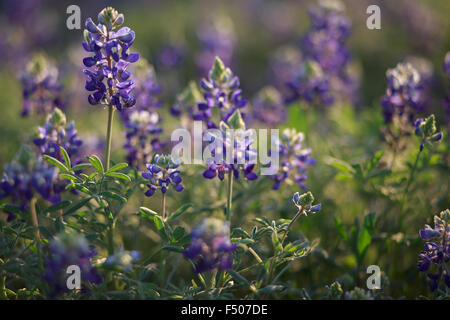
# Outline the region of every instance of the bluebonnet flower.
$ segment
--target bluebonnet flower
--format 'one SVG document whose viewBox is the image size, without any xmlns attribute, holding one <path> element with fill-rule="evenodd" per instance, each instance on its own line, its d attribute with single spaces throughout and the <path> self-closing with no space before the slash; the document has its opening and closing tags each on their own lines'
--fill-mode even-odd
<svg viewBox="0 0 450 320">
<path fill-rule="evenodd" d="M 38 127 L 38 135 L 33 139 L 33 143 L 38 147 L 40 155 L 48 155 L 57 159 L 64 163 L 64 159 L 59 147 L 63 147 L 67 152 L 72 161 L 73 164 L 77 164 L 81 161 L 81 157 L 75 158 L 75 157 L 79 156 L 79 149 L 84 142 L 79 137 L 73 121 L 67 124 L 66 116 L 60 109 L 56 108 L 52 113 L 48 115 L 46 122 L 43 127 Z"/>
<path fill-rule="evenodd" d="M 299 99 L 303 99 L 310 104 L 319 105 L 331 105 L 337 99 L 356 102 L 358 85 L 350 68 L 350 53 L 346 43 L 350 34 L 350 22 L 342 13 L 344 9 L 343 5 L 338 1 L 319 1 L 319 5 L 311 9 L 309 13 L 311 24 L 310 28 L 302 39 L 303 61 L 295 68 L 296 72 L 293 80 L 288 82 L 288 88 L 293 92 L 293 96 L 287 98 L 287 102 L 291 102 Z"/>
<path fill-rule="evenodd" d="M 54 238 L 50 243 L 49 247 L 50 251 L 50 256 L 46 261 L 44 279 L 50 287 L 50 295 L 53 297 L 68 291 L 67 284 L 67 268 L 72 265 L 77 265 L 80 269 L 81 280 L 87 282 L 95 284 L 101 283 L 102 279 L 90 260 L 97 255 L 96 250 L 90 246 L 85 237 L 79 234 L 73 233 L 61 233 Z"/>
<path fill-rule="evenodd" d="M 186 49 L 183 45 L 176 42 L 169 42 L 162 46 L 162 47 L 159 51 L 156 58 L 156 66 L 165 69 L 173 69 L 178 67 L 183 64 L 186 58 Z"/>
<path fill-rule="evenodd" d="M 217 56 L 207 78 L 203 78 L 200 84 L 201 88 L 204 93 L 204 102 L 198 103 L 198 112 L 194 113 L 193 118 L 195 120 L 204 121 L 208 128 L 217 128 L 217 126 L 212 118 L 212 112 L 214 108 L 218 108 L 223 121 L 226 121 L 236 110 L 246 107 L 248 100 L 241 97 L 242 91 L 239 87 L 239 80 L 228 67 L 227 69 L 220 58 Z"/>
<path fill-rule="evenodd" d="M 386 123 L 391 123 L 394 117 L 404 118 L 408 121 L 412 123 L 415 115 L 423 111 L 424 105 L 422 96 L 423 86 L 420 75 L 417 70 L 408 63 L 400 63 L 393 69 L 389 69 L 386 74 L 388 86 L 386 91 L 386 95 L 382 98 L 381 103 L 383 107 L 383 113 Z"/>
<path fill-rule="evenodd" d="M 58 77 L 58 70 L 43 54 L 37 54 L 29 62 L 26 67 L 25 71 L 21 77 L 21 81 L 23 90 L 23 103 L 22 116 L 27 116 L 31 113 L 40 114 L 46 114 L 52 111 L 56 107 L 62 108 L 64 106 L 60 96 L 61 86 Z"/>
<path fill-rule="evenodd" d="M 163 131 L 158 125 L 160 121 L 158 113 L 150 111 L 137 109 L 132 111 L 124 124 L 126 130 L 125 134 L 126 140 L 124 147 L 127 153 L 127 161 L 131 167 L 132 166 L 139 168 L 150 162 L 154 153 L 161 149 L 161 143 L 159 139 L 159 134 Z"/>
<path fill-rule="evenodd" d="M 141 255 L 140 252 L 134 250 L 130 251 L 123 250 L 122 248 L 113 255 L 108 257 L 105 261 L 103 265 L 105 267 L 110 268 L 121 271 L 127 272 L 131 271 L 134 262 L 139 259 Z"/>
<path fill-rule="evenodd" d="M 58 172 L 57 168 L 48 166 L 41 158 L 36 156 L 29 146 L 23 146 L 22 147 L 11 163 L 5 165 L 3 174 L 0 183 L 0 199 L 4 199 L 9 198 L 9 202 L 20 207 L 21 212 L 29 209 L 29 203 L 34 196 L 40 196 L 44 199 L 57 204 L 60 200 L 59 196 L 55 191 L 55 182 L 58 176 Z M 16 217 L 14 212 L 7 212 L 9 221 Z"/>
<path fill-rule="evenodd" d="M 187 259 L 194 260 L 195 264 L 195 272 L 200 273 L 216 269 L 221 270 L 227 270 L 232 268 L 232 254 L 236 249 L 238 245 L 231 243 L 229 233 L 229 227 L 226 222 L 215 218 L 206 218 L 200 225 L 192 231 L 191 236 L 192 239 L 189 247 L 184 250 L 184 257 Z"/>
<path fill-rule="evenodd" d="M 293 196 L 292 200 L 293 200 L 295 206 L 299 209 L 300 213 L 306 215 L 309 213 L 315 213 L 319 212 L 322 208 L 322 207 L 320 203 L 315 205 L 313 205 L 314 199 L 314 197 L 311 192 L 308 192 L 301 194 L 297 191 Z"/>
<path fill-rule="evenodd" d="M 151 197 L 158 188 L 164 195 L 171 186 L 175 191 L 180 192 L 184 190 L 184 186 L 182 184 L 182 178 L 178 169 L 180 163 L 176 161 L 169 155 L 160 155 L 156 154 L 151 163 L 147 165 L 148 171 L 143 172 L 142 175 L 143 178 L 148 180 L 149 182 L 147 185 L 148 189 L 145 193 L 146 197 Z"/>
<path fill-rule="evenodd" d="M 420 254 L 420 259 L 417 265 L 419 270 L 424 273 L 428 271 L 427 276 L 430 281 L 429 286 L 431 291 L 435 291 L 438 287 L 442 277 L 446 286 L 450 289 L 450 274 L 447 264 L 450 259 L 450 212 L 448 208 L 447 210 L 441 212 L 439 216 L 435 215 L 434 218 L 434 228 L 432 228 L 428 225 L 425 225 L 425 228 L 420 230 L 419 234 L 422 239 L 426 241 L 424 249 Z M 431 266 L 435 266 L 435 271 L 430 271 Z"/>
<path fill-rule="evenodd" d="M 310 58 L 319 63 L 324 72 L 334 74 L 338 74 L 343 71 L 350 58 L 350 54 L 346 45 L 346 41 L 350 34 L 350 21 L 342 15 L 343 5 L 338 1 L 320 1 L 319 6 L 312 8 L 309 12 L 311 26 L 302 41 L 302 47 L 306 58 Z"/>
<path fill-rule="evenodd" d="M 196 58 L 196 63 L 202 74 L 206 74 L 217 56 L 223 61 L 225 65 L 231 65 L 236 40 L 231 20 L 223 16 L 217 16 L 208 24 L 202 25 L 197 31 L 197 37 L 199 41 L 201 51 Z"/>
<path fill-rule="evenodd" d="M 277 49 L 273 55 L 270 60 L 270 76 L 275 87 L 280 90 L 284 90 L 286 86 L 290 83 L 294 81 L 296 72 L 295 71 L 297 67 L 301 64 L 302 59 L 302 55 L 298 48 L 291 46 L 285 46 Z"/>
<path fill-rule="evenodd" d="M 127 152 L 127 160 L 130 165 L 139 168 L 150 162 L 152 153 L 160 151 L 162 144 L 159 137 L 163 129 L 159 127 L 161 119 L 157 111 L 162 105 L 156 96 L 161 92 L 161 88 L 156 79 L 156 76 L 153 68 L 145 59 L 141 59 L 135 66 L 136 79 L 137 83 L 135 90 L 137 101 L 139 101 L 137 108 L 122 110 L 121 114 L 125 129 L 126 142 L 124 147 Z"/>
<path fill-rule="evenodd" d="M 326 106 L 331 105 L 334 101 L 331 91 L 329 79 L 322 69 L 319 63 L 312 60 L 303 61 L 295 70 L 294 78 L 291 82 L 287 83 L 287 89 L 291 92 L 285 99 L 285 103 L 290 103 L 300 99 L 302 99 L 311 104 L 316 105 L 322 105 Z"/>
<path fill-rule="evenodd" d="M 98 26 L 89 17 L 86 21 L 86 28 L 84 31 L 84 36 L 83 49 L 93 54 L 83 59 L 83 63 L 88 69 L 83 70 L 87 77 L 85 88 L 91 93 L 88 98 L 89 103 L 93 105 L 102 104 L 115 106 L 119 110 L 133 106 L 137 100 L 130 94 L 136 84 L 129 78 L 131 74 L 127 69 L 130 63 L 136 62 L 139 58 L 139 53 L 130 53 L 129 50 L 135 38 L 135 33 L 129 27 L 122 27 L 118 29 L 124 23 L 124 16 L 111 7 L 107 7 L 100 12 L 98 16 Z"/>
<path fill-rule="evenodd" d="M 437 131 L 434 114 L 425 119 L 420 118 L 415 121 L 415 131 L 414 131 L 417 136 L 421 138 L 420 151 L 422 151 L 426 142 L 430 145 L 435 142 L 437 142 L 441 140 L 443 136 L 443 133 Z"/>
<path fill-rule="evenodd" d="M 279 152 L 280 162 L 278 173 L 269 177 L 274 181 L 273 189 L 277 191 L 283 182 L 290 184 L 295 183 L 302 188 L 306 189 L 305 181 L 307 178 L 306 171 L 308 167 L 314 165 L 316 161 L 315 159 L 310 157 L 311 153 L 311 149 L 303 149 L 304 134 L 293 129 L 286 129 L 282 131 L 281 139 L 278 139 L 276 147 L 272 152 Z"/>
<path fill-rule="evenodd" d="M 284 103 L 283 99 L 279 91 L 273 87 L 268 86 L 261 89 L 255 96 L 252 100 L 252 117 L 261 122 L 271 127 L 275 127 L 285 121 L 287 116 L 286 107 Z"/>
<path fill-rule="evenodd" d="M 207 167 L 203 174 L 204 178 L 211 179 L 217 177 L 222 181 L 226 173 L 232 172 L 237 180 L 241 171 L 247 180 L 255 180 L 258 176 L 254 171 L 256 160 L 256 150 L 252 146 L 254 139 L 250 130 L 245 130 L 245 125 L 238 109 L 229 117 L 229 121 L 226 123 L 222 121 L 218 130 L 206 133 L 209 140 L 209 146 L 211 154 L 210 158 L 206 159 Z M 231 129 L 235 129 L 231 135 Z M 227 154 L 227 151 L 231 151 L 231 154 Z"/>
</svg>

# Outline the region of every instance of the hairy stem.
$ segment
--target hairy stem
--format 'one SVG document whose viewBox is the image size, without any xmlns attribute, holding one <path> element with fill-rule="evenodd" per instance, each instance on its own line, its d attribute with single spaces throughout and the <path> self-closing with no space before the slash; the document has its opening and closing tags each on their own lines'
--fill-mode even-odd
<svg viewBox="0 0 450 320">
<path fill-rule="evenodd" d="M 166 214 L 166 198 L 165 193 L 162 193 L 161 208 L 162 212 L 161 210 L 162 219 L 165 220 Z"/>
<path fill-rule="evenodd" d="M 422 150 L 419 149 L 413 166 L 410 172 L 410 174 L 403 195 L 402 194 L 401 207 L 399 219 L 399 226 L 403 225 L 402 224 L 405 207 L 406 202 L 409 190 L 410 187 L 413 181 L 415 172 L 416 172 L 418 164 Z"/>
</svg>

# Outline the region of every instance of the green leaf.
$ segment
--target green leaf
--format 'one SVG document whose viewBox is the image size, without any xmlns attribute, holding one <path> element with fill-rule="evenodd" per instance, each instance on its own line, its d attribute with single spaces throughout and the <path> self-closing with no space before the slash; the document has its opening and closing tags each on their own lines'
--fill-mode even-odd
<svg viewBox="0 0 450 320">
<path fill-rule="evenodd" d="M 152 210 L 145 207 L 140 207 L 139 210 L 139 214 L 141 217 L 149 219 L 153 221 L 155 216 L 158 216 L 158 213 Z"/>
<path fill-rule="evenodd" d="M 45 238 L 50 240 L 53 239 L 53 235 L 51 233 L 47 228 L 43 226 L 40 226 L 38 227 L 41 233 Z"/>
<path fill-rule="evenodd" d="M 232 230 L 231 237 L 240 237 L 245 239 L 246 238 L 251 238 L 251 237 L 246 231 L 241 228 L 235 228 Z"/>
<path fill-rule="evenodd" d="M 88 169 L 92 167 L 92 165 L 91 164 L 83 163 L 81 164 L 79 164 L 72 167 L 72 171 L 80 171 Z"/>
<path fill-rule="evenodd" d="M 122 169 L 128 167 L 128 164 L 126 163 L 120 163 L 118 164 L 117 164 L 110 168 L 107 172 L 108 173 L 109 173 L 121 170 Z"/>
<path fill-rule="evenodd" d="M 273 229 L 272 232 L 272 243 L 276 254 L 282 251 L 283 250 L 282 245 L 278 237 L 278 235 L 275 229 Z"/>
<path fill-rule="evenodd" d="M 70 173 L 61 173 L 60 176 L 61 177 L 65 179 L 70 180 L 76 182 L 82 182 L 82 179 L 81 179 L 75 175 Z"/>
<path fill-rule="evenodd" d="M 335 222 L 338 233 L 345 242 L 348 246 L 349 245 L 349 241 L 348 236 L 343 226 L 341 221 L 337 218 L 335 216 Z"/>
<path fill-rule="evenodd" d="M 49 206 L 44 212 L 44 213 L 48 213 L 60 210 L 69 206 L 72 202 L 73 201 L 65 200 L 59 203 Z"/>
<path fill-rule="evenodd" d="M 17 214 L 21 214 L 22 212 L 22 211 L 19 206 L 14 205 L 10 204 L 2 204 L 1 206 L 0 204 L 0 209 L 4 211 L 13 213 Z"/>
<path fill-rule="evenodd" d="M 66 210 L 63 214 L 63 216 L 65 216 L 73 213 L 88 203 L 91 199 L 91 197 L 90 197 L 82 200 Z"/>
<path fill-rule="evenodd" d="M 60 146 L 60 150 L 62 154 L 67 168 L 71 168 L 71 161 L 69 156 L 67 152 L 64 148 Z"/>
<path fill-rule="evenodd" d="M 55 158 L 52 157 L 47 155 L 43 155 L 43 159 L 44 159 L 51 164 L 52 164 L 57 167 L 62 171 L 60 172 L 66 172 L 70 170 L 61 162 Z"/>
<path fill-rule="evenodd" d="M 127 175 L 122 173 L 116 172 L 107 172 L 106 175 L 107 176 L 123 180 L 130 182 L 131 182 L 131 178 Z"/>
<path fill-rule="evenodd" d="M 183 253 L 184 251 L 183 247 L 175 246 L 165 246 L 161 249 L 163 250 L 175 252 L 179 253 Z"/>
<path fill-rule="evenodd" d="M 126 203 L 127 201 L 127 199 L 119 194 L 115 192 L 111 191 L 104 191 L 100 193 L 99 194 L 99 195 L 110 199 L 117 200 L 123 203 Z"/>
<path fill-rule="evenodd" d="M 54 222 L 56 232 L 59 233 L 64 231 L 65 227 L 63 222 L 60 217 L 57 217 L 55 220 L 55 224 Z"/>
<path fill-rule="evenodd" d="M 251 287 L 251 285 L 249 281 L 244 277 L 235 271 L 233 270 L 228 270 L 227 272 L 231 275 L 234 280 L 243 285 L 249 288 Z"/>
<path fill-rule="evenodd" d="M 102 163 L 99 158 L 95 155 L 88 157 L 89 162 L 95 167 L 97 171 L 103 174 L 104 174 L 104 168 Z"/>
<path fill-rule="evenodd" d="M 375 213 L 373 212 L 368 214 L 364 217 L 364 219 L 361 228 L 361 229 L 358 235 L 357 244 L 357 249 L 359 257 L 362 258 L 366 250 L 370 244 L 371 242 L 374 229 L 375 219 Z"/>
<path fill-rule="evenodd" d="M 165 230 L 164 226 L 164 222 L 160 216 L 158 214 L 156 217 L 155 215 L 153 220 L 158 231 L 160 235 L 165 242 L 169 242 L 169 238 Z"/>
<path fill-rule="evenodd" d="M 352 175 L 355 173 L 355 169 L 348 163 L 342 160 L 331 157 L 327 157 L 325 160 L 325 163 L 331 166 L 344 173 Z"/>
<path fill-rule="evenodd" d="M 174 242 L 176 242 L 182 238 L 184 236 L 186 232 L 184 228 L 180 226 L 177 226 L 174 231 L 172 235 L 172 238 Z"/>
<path fill-rule="evenodd" d="M 171 221 L 175 220 L 185 214 L 189 208 L 193 206 L 191 203 L 188 203 L 183 205 L 179 208 L 173 213 L 168 217 L 167 221 Z"/>
</svg>

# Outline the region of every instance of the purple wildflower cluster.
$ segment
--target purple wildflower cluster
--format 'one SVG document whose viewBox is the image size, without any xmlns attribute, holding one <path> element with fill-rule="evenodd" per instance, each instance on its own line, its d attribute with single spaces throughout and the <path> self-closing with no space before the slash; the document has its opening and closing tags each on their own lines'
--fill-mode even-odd
<svg viewBox="0 0 450 320">
<path fill-rule="evenodd" d="M 216 177 L 223 181 L 226 173 L 232 172 L 234 177 L 238 180 L 241 170 L 246 180 L 254 180 L 258 178 L 257 174 L 253 171 L 255 167 L 256 159 L 256 150 L 252 148 L 253 138 L 250 131 L 245 131 L 245 124 L 241 118 L 239 110 L 236 110 L 234 114 L 230 117 L 229 122 L 235 130 L 231 135 L 231 127 L 224 122 L 221 122 L 219 130 L 208 132 L 209 144 L 211 155 L 206 161 L 207 165 L 207 169 L 203 172 L 203 176 L 208 179 L 212 179 Z M 241 126 L 232 125 L 237 122 L 241 122 Z"/>
<path fill-rule="evenodd" d="M 30 60 L 21 78 L 23 99 L 23 103 L 22 116 L 27 116 L 33 113 L 41 115 L 52 111 L 56 107 L 62 108 L 63 104 L 60 95 L 61 88 L 62 88 L 58 78 L 58 70 L 43 54 L 38 54 Z"/>
<path fill-rule="evenodd" d="M 43 127 L 38 127 L 38 133 L 37 137 L 33 139 L 33 143 L 38 147 L 40 155 L 48 155 L 57 159 L 62 162 L 64 162 L 63 156 L 60 150 L 62 146 L 67 152 L 72 161 L 73 165 L 78 163 L 82 160 L 80 158 L 76 158 L 79 154 L 79 150 L 83 142 L 79 137 L 73 121 L 67 124 L 66 116 L 60 109 L 56 108 L 52 113 L 48 115 L 46 122 Z"/>
<path fill-rule="evenodd" d="M 98 254 L 95 249 L 89 246 L 88 242 L 84 236 L 73 233 L 61 233 L 52 240 L 49 246 L 51 253 L 51 257 L 46 260 L 44 278 L 51 290 L 50 295 L 54 297 L 68 291 L 66 282 L 67 280 L 67 268 L 72 265 L 78 266 L 80 269 L 81 279 L 84 281 L 96 284 L 100 283 L 103 280 L 90 260 Z"/>
<path fill-rule="evenodd" d="M 214 218 L 207 218 L 203 220 L 202 224 L 193 230 L 191 234 L 192 241 L 189 247 L 185 249 L 184 254 L 185 259 L 195 260 L 195 272 L 200 273 L 216 269 L 221 270 L 227 270 L 232 268 L 232 252 L 236 250 L 237 245 L 230 242 L 229 227 L 224 221 Z"/>
<path fill-rule="evenodd" d="M 303 99 L 309 103 L 317 105 L 331 105 L 334 101 L 336 97 L 353 101 L 355 98 L 356 84 L 349 71 L 350 53 L 346 43 L 350 34 L 350 22 L 342 13 L 344 9 L 342 4 L 337 1 L 320 1 L 319 6 L 312 8 L 309 12 L 311 26 L 303 38 L 302 43 L 303 60 L 296 68 L 292 80 L 287 83 L 288 89 L 292 92 L 290 97 L 285 100 L 291 102 L 299 99 Z"/>
<path fill-rule="evenodd" d="M 137 84 L 135 90 L 136 97 L 139 104 L 137 108 L 129 109 L 124 109 L 121 114 L 125 129 L 126 142 L 124 147 L 127 152 L 127 160 L 130 165 L 136 167 L 141 168 L 151 161 L 152 154 L 159 151 L 162 146 L 159 137 L 162 130 L 159 126 L 161 119 L 157 111 L 162 105 L 157 97 L 161 90 L 160 86 L 156 80 L 156 76 L 153 68 L 145 59 L 141 59 L 136 65 L 135 70 Z"/>
<path fill-rule="evenodd" d="M 20 207 L 21 212 L 29 209 L 29 203 L 33 197 L 39 195 L 44 199 L 57 204 L 60 200 L 54 183 L 58 175 L 58 170 L 54 167 L 50 167 L 27 146 L 23 146 L 15 157 L 11 163 L 5 165 L 3 174 L 0 183 L 0 199 L 4 199 L 9 198 L 9 202 Z M 8 221 L 12 220 L 16 217 L 15 212 L 4 209 L 8 214 Z"/>
<path fill-rule="evenodd" d="M 283 100 L 282 96 L 279 91 L 275 88 L 271 86 L 268 86 L 261 89 L 255 96 L 252 100 L 252 118 L 271 127 L 275 127 L 279 125 L 285 121 L 287 117 L 287 110 Z"/>
<path fill-rule="evenodd" d="M 165 69 L 172 69 L 176 68 L 180 66 L 184 63 L 187 54 L 186 49 L 182 44 L 175 42 L 169 42 L 162 46 L 162 47 L 159 51 L 156 58 L 156 66 Z"/>
<path fill-rule="evenodd" d="M 118 29 L 124 23 L 124 16 L 111 7 L 107 7 L 100 12 L 98 16 L 98 25 L 95 25 L 91 18 L 87 19 L 84 34 L 83 48 L 94 55 L 82 59 L 84 64 L 88 69 L 83 70 L 87 77 L 85 88 L 91 93 L 88 98 L 89 103 L 93 105 L 102 104 L 115 106 L 119 110 L 133 106 L 137 100 L 130 94 L 136 84 L 129 78 L 131 74 L 127 69 L 130 63 L 138 61 L 139 57 L 139 53 L 130 53 L 129 50 L 135 38 L 135 33 L 129 27 L 122 27 Z"/>
<path fill-rule="evenodd" d="M 383 113 L 386 123 L 391 123 L 394 117 L 403 117 L 412 124 L 414 116 L 424 110 L 424 103 L 422 95 L 423 85 L 419 72 L 409 63 L 400 63 L 393 69 L 389 69 L 386 74 L 387 76 L 387 83 L 388 85 L 385 96 L 382 98 L 381 102 L 383 109 Z"/>
<path fill-rule="evenodd" d="M 423 240 L 427 241 L 424 246 L 424 250 L 420 254 L 420 259 L 418 263 L 418 269 L 422 272 L 427 272 L 428 270 L 427 276 L 430 280 L 429 286 L 431 291 L 435 291 L 438 287 L 441 279 L 443 278 L 446 286 L 450 289 L 450 274 L 447 264 L 450 260 L 450 212 L 448 208 L 447 210 L 441 212 L 439 216 L 434 216 L 434 228 L 432 228 L 428 225 L 425 225 L 425 228 L 420 230 L 420 236 Z M 431 272 L 430 268 L 435 265 L 435 272 Z"/>
<path fill-rule="evenodd" d="M 239 87 L 239 78 L 232 73 L 231 69 L 227 68 L 219 57 L 216 58 L 207 78 L 203 78 L 200 83 L 204 96 L 204 101 L 197 104 L 198 112 L 193 113 L 193 119 L 205 122 L 208 128 L 218 128 L 212 118 L 214 109 L 218 108 L 222 120 L 226 122 L 231 115 L 237 110 L 246 106 L 248 101 L 241 96 L 242 91 Z"/>
<path fill-rule="evenodd" d="M 320 203 L 315 205 L 313 205 L 314 199 L 314 197 L 311 192 L 308 192 L 301 194 L 298 192 L 294 193 L 294 194 L 292 199 L 295 206 L 299 209 L 301 214 L 303 214 L 307 216 L 308 213 L 315 213 L 319 212 L 322 208 L 322 206 Z"/>
<path fill-rule="evenodd" d="M 197 32 L 197 37 L 200 45 L 201 51 L 196 58 L 196 63 L 202 74 L 206 74 L 209 70 L 214 61 L 217 56 L 221 58 L 225 65 L 231 65 L 233 54 L 236 41 L 232 23 L 229 19 L 219 16 L 214 19 L 211 23 L 202 26 Z"/>
<path fill-rule="evenodd" d="M 151 197 L 157 189 L 160 189 L 163 194 L 165 194 L 171 185 L 175 191 L 180 192 L 184 190 L 184 186 L 182 184 L 182 179 L 180 175 L 180 171 L 178 169 L 180 163 L 176 161 L 169 155 L 160 155 L 156 154 L 153 159 L 151 163 L 147 165 L 148 171 L 143 172 L 142 175 L 143 178 L 148 180 L 149 182 L 147 185 L 148 189 L 145 193 L 146 197 Z"/>
<path fill-rule="evenodd" d="M 305 181 L 308 177 L 305 173 L 308 167 L 314 165 L 316 161 L 315 159 L 310 157 L 311 153 L 311 149 L 303 149 L 304 134 L 293 129 L 286 129 L 282 132 L 281 139 L 278 139 L 277 147 L 280 157 L 280 161 L 279 170 L 276 174 L 271 176 L 271 178 L 274 182 L 273 189 L 277 191 L 283 182 L 290 184 L 295 183 L 302 188 L 306 189 Z"/>
</svg>

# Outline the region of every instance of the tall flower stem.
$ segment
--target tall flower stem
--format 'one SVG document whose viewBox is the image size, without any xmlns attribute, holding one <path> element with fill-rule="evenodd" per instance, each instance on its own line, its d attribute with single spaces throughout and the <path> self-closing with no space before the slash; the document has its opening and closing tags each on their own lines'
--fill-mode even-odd
<svg viewBox="0 0 450 320">
<path fill-rule="evenodd" d="M 229 223 L 231 229 L 231 210 L 232 204 L 233 184 L 233 172 L 231 169 L 228 174 L 228 181 L 227 198 L 227 202 L 226 219 Z"/>
<path fill-rule="evenodd" d="M 39 228 L 38 219 L 36 211 L 36 204 L 37 200 L 34 196 L 30 201 L 30 205 L 31 221 L 34 228 L 34 233 L 37 247 L 38 246 L 39 246 L 40 239 L 40 235 Z"/>
<path fill-rule="evenodd" d="M 108 105 L 108 117 L 107 132 L 106 143 L 105 162 L 106 170 L 109 170 L 110 166 L 110 156 L 111 150 L 112 132 L 112 128 L 114 115 L 115 109 L 112 105 Z"/>
<path fill-rule="evenodd" d="M 416 172 L 418 164 L 422 151 L 423 150 L 419 149 L 413 166 L 410 172 L 410 174 L 404 191 L 402 197 L 400 214 L 399 219 L 399 226 L 403 225 L 402 224 L 405 207 L 406 202 L 409 189 L 413 181 L 415 172 Z"/>
<path fill-rule="evenodd" d="M 165 220 L 166 214 L 166 198 L 165 193 L 162 193 L 161 208 L 162 212 L 161 213 L 162 219 Z"/>
</svg>

